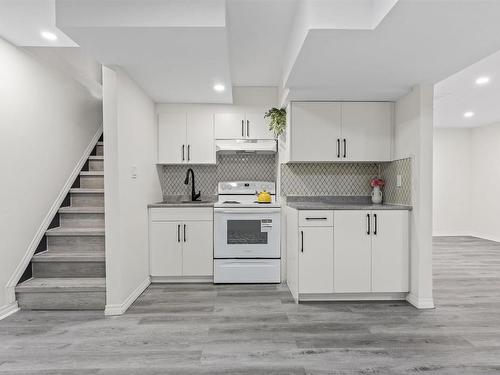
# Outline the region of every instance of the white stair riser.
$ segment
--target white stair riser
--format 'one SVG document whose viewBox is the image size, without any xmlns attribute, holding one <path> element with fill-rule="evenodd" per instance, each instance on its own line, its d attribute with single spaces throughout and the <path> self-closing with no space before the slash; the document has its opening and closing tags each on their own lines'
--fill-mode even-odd
<svg viewBox="0 0 500 375">
<path fill-rule="evenodd" d="M 99 189 L 103 189 L 104 187 L 104 176 L 93 176 L 81 175 L 80 178 L 80 188 Z"/>
<path fill-rule="evenodd" d="M 85 193 L 71 193 L 71 205 L 77 207 L 104 207 L 104 193 L 91 193 L 93 194 Z"/>
<path fill-rule="evenodd" d="M 104 236 L 47 236 L 47 244 L 48 250 L 62 250 L 70 252 L 72 251 L 76 252 L 87 251 L 104 251 L 105 245 L 105 240 Z"/>
<path fill-rule="evenodd" d="M 104 213 L 60 213 L 60 226 L 68 228 L 104 228 Z"/>
<path fill-rule="evenodd" d="M 41 278 L 67 278 L 74 277 L 72 278 L 87 277 L 105 277 L 105 262 L 71 262 L 57 261 L 51 262 L 45 261 L 47 262 L 35 262 L 32 264 L 33 268 L 33 276 Z"/>
<path fill-rule="evenodd" d="M 103 171 L 104 169 L 104 161 L 102 160 L 89 160 L 89 170 L 92 171 Z"/>
</svg>

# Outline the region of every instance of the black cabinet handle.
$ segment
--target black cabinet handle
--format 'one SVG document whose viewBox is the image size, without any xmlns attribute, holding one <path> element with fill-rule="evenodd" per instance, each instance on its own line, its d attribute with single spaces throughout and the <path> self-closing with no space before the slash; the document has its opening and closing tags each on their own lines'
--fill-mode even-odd
<svg viewBox="0 0 500 375">
<path fill-rule="evenodd" d="M 243 121 L 242 119 L 241 124 L 242 137 L 244 137 L 244 119 Z"/>
<path fill-rule="evenodd" d="M 190 145 L 188 145 L 187 148 L 187 160 L 190 161 Z"/>
<path fill-rule="evenodd" d="M 178 225 L 177 228 L 177 239 L 179 243 L 180 241 L 180 225 Z"/>
<path fill-rule="evenodd" d="M 247 137 L 250 137 L 249 132 L 249 120 L 247 120 Z"/>
<path fill-rule="evenodd" d="M 185 145 L 182 145 L 182 161 L 185 161 Z"/>
<path fill-rule="evenodd" d="M 367 214 L 367 235 L 370 235 L 371 230 L 370 221 L 370 214 Z"/>
<path fill-rule="evenodd" d="M 377 214 L 374 214 L 374 230 L 373 234 L 376 235 L 377 235 L 377 226 L 378 228 L 377 221 Z"/>
<path fill-rule="evenodd" d="M 344 149 L 343 152 L 343 157 L 346 158 L 347 151 L 346 150 L 346 140 L 344 137 L 343 142 Z"/>
<path fill-rule="evenodd" d="M 327 217 L 306 217 L 306 220 L 327 220 Z"/>
<path fill-rule="evenodd" d="M 301 251 L 303 254 L 304 250 L 304 234 L 302 230 L 301 232 Z"/>
<path fill-rule="evenodd" d="M 183 235 L 184 241 L 185 242 L 187 241 L 186 234 L 186 224 L 184 224 L 184 229 L 183 227 L 184 231 Z"/>
<path fill-rule="evenodd" d="M 337 158 L 340 158 L 340 151 L 341 153 L 340 148 L 340 139 L 337 139 Z"/>
</svg>

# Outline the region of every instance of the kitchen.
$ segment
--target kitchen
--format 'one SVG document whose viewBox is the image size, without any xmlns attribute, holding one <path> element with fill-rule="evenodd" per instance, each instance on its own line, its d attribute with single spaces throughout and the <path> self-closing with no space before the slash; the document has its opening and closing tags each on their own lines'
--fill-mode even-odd
<svg viewBox="0 0 500 375">
<path fill-rule="evenodd" d="M 233 87 L 233 93 L 243 101 L 233 106 L 158 105 L 158 170 L 164 201 L 149 205 L 149 257 L 152 282 L 275 283 L 286 282 L 295 300 L 405 300 L 409 292 L 409 213 L 411 209 L 411 158 L 393 161 L 391 156 L 394 130 L 394 104 L 390 102 L 292 102 L 288 105 L 283 134 L 276 135 L 270 128 L 265 112 L 276 105 L 276 92 L 271 88 Z M 377 177 L 386 181 L 384 203 L 372 193 L 370 182 Z"/>
</svg>

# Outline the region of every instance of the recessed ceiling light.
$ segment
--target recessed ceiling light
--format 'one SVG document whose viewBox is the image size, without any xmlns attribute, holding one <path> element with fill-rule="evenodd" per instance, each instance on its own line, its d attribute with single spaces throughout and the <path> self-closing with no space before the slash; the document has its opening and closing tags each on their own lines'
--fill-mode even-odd
<svg viewBox="0 0 500 375">
<path fill-rule="evenodd" d="M 478 85 L 484 85 L 489 83 L 490 82 L 490 78 L 486 76 L 482 76 L 482 77 L 477 78 L 475 82 Z"/>
<path fill-rule="evenodd" d="M 57 35 L 51 32 L 47 31 L 42 31 L 41 34 L 42 37 L 50 41 L 54 41 L 57 40 Z"/>
<path fill-rule="evenodd" d="M 222 84 L 215 84 L 213 88 L 215 91 L 220 92 L 224 91 L 225 90 L 225 86 Z"/>
<path fill-rule="evenodd" d="M 474 112 L 470 111 L 466 111 L 468 112 L 465 112 L 463 116 L 467 118 L 470 118 L 474 116 L 475 115 Z"/>
</svg>

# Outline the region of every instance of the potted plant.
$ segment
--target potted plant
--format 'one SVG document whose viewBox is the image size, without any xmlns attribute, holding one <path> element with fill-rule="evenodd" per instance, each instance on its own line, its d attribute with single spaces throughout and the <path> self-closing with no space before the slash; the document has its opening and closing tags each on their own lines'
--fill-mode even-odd
<svg viewBox="0 0 500 375">
<path fill-rule="evenodd" d="M 372 201 L 374 204 L 378 204 L 382 203 L 382 198 L 383 198 L 382 194 L 381 187 L 383 187 L 385 183 L 384 180 L 378 177 L 376 177 L 371 179 L 370 184 L 373 189 L 371 196 Z"/>
<path fill-rule="evenodd" d="M 283 134 L 286 128 L 286 108 L 278 108 L 274 107 L 265 112 L 264 118 L 270 118 L 269 128 L 274 134 L 276 138 Z"/>
</svg>

